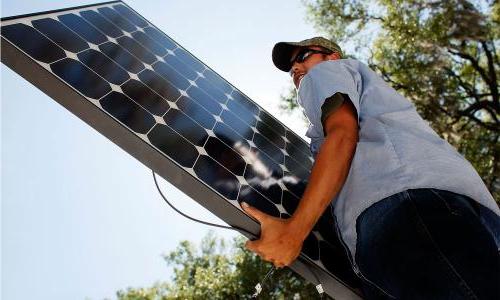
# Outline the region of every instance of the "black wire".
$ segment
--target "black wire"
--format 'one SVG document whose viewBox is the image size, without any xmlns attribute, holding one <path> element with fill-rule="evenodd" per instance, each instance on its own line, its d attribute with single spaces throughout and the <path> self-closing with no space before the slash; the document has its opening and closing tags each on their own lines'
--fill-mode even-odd
<svg viewBox="0 0 500 300">
<path fill-rule="evenodd" d="M 314 268 L 309 266 L 306 263 L 306 265 L 311 272 L 315 278 L 318 284 L 322 286 L 322 284 L 319 278 L 314 270 Z M 323 299 L 324 295 L 323 296 L 324 292 L 323 293 L 319 293 L 319 290 L 318 292 L 320 295 L 320 299 Z"/>
<path fill-rule="evenodd" d="M 268 278 L 269 277 L 274 273 L 277 269 L 273 264 L 270 270 L 269 270 L 262 281 L 263 282 L 265 282 Z"/>
<path fill-rule="evenodd" d="M 261 285 L 260 286 L 261 290 L 263 289 L 264 285 L 264 284 L 267 280 L 277 269 L 273 264 L 272 266 L 268 272 L 267 272 L 262 281 L 257 284 L 256 287 L 256 291 L 251 297 L 252 299 L 256 299 L 261 292 L 257 290 L 257 286 Z"/>
<path fill-rule="evenodd" d="M 197 219 L 186 214 L 179 210 L 173 205 L 169 202 L 162 192 L 158 184 L 156 177 L 156 173 L 152 170 L 154 181 L 158 191 L 165 202 L 175 211 L 185 217 L 193 221 L 204 224 L 210 226 L 237 231 L 241 233 L 245 233 L 257 239 L 256 235 L 242 228 L 235 226 L 228 226 L 212 223 Z M 262 281 L 262 286 L 266 280 L 277 270 L 276 266 L 272 265 L 271 269 L 267 273 Z M 310 266 L 306 262 L 306 266 L 311 272 L 313 274 L 319 285 L 322 285 L 317 275 Z M 323 294 L 320 294 L 321 298 L 323 298 Z"/>
<path fill-rule="evenodd" d="M 255 234 L 252 233 L 242 228 L 240 228 L 236 226 L 228 226 L 212 223 L 197 219 L 188 215 L 187 215 L 179 210 L 168 201 L 162 192 L 159 186 L 157 181 L 155 172 L 152 170 L 154 181 L 157 188 L 164 201 L 173 209 L 178 213 L 187 218 L 193 221 L 201 223 L 207 225 L 237 231 L 241 233 L 245 233 L 252 236 L 252 237 L 256 238 Z"/>
</svg>

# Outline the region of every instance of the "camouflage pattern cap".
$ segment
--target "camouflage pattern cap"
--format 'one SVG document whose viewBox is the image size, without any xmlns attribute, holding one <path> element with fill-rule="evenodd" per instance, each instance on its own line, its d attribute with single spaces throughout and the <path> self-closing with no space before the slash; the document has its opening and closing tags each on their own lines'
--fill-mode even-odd
<svg viewBox="0 0 500 300">
<path fill-rule="evenodd" d="M 292 65 L 291 60 L 293 51 L 298 47 L 320 46 L 332 51 L 339 53 L 342 59 L 343 54 L 341 49 L 339 45 L 332 41 L 322 37 L 314 37 L 312 38 L 297 42 L 280 42 L 276 44 L 273 48 L 272 53 L 272 58 L 273 62 L 277 68 L 283 71 L 287 72 L 291 69 Z"/>
</svg>

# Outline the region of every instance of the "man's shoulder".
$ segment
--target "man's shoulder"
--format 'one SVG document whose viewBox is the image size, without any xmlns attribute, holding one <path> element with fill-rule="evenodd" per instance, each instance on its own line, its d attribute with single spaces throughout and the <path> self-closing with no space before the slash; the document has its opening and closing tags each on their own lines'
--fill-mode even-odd
<svg viewBox="0 0 500 300">
<path fill-rule="evenodd" d="M 312 72 L 319 71 L 317 70 L 332 69 L 337 69 L 346 67 L 352 69 L 356 70 L 362 68 L 368 68 L 368 66 L 362 62 L 358 60 L 350 58 L 342 58 L 344 59 L 329 60 L 319 63 L 310 70 Z"/>
<path fill-rule="evenodd" d="M 330 60 L 319 63 L 309 70 L 304 79 L 309 80 L 318 80 L 318 78 L 327 77 L 344 77 L 350 75 L 356 79 L 361 79 L 362 75 L 366 73 L 370 68 L 362 62 L 358 60 L 352 59 L 338 59 L 336 60 Z"/>
</svg>

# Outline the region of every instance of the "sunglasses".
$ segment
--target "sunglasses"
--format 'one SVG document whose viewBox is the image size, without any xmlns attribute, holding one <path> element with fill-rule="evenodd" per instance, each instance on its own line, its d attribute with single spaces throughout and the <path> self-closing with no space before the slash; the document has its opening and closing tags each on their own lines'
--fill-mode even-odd
<svg viewBox="0 0 500 300">
<path fill-rule="evenodd" d="M 312 55 L 317 53 L 329 55 L 330 54 L 334 52 L 330 51 L 322 50 L 318 50 L 307 48 L 303 48 L 305 49 L 301 49 L 297 54 L 291 61 L 291 65 L 292 65 L 296 62 L 299 63 L 303 63 L 308 58 Z"/>
</svg>

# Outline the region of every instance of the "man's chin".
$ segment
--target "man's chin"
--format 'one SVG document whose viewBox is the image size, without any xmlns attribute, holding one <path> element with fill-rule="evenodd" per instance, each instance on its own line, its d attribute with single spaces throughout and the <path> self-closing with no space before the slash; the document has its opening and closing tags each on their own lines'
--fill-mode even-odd
<svg viewBox="0 0 500 300">
<path fill-rule="evenodd" d="M 294 82 L 296 88 L 298 89 L 300 85 L 301 80 L 302 82 L 303 77 L 304 76 L 300 77 L 296 82 Z"/>
</svg>

